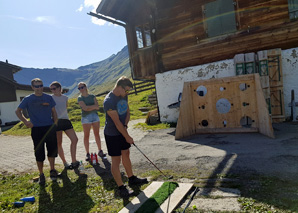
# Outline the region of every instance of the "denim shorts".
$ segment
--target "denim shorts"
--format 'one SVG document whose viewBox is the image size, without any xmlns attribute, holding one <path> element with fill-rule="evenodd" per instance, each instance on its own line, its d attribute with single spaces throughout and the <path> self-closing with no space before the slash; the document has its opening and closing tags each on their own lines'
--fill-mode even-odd
<svg viewBox="0 0 298 213">
<path fill-rule="evenodd" d="M 100 121 L 99 117 L 97 113 L 91 113 L 81 118 L 81 120 L 82 124 L 88 124 L 98 122 Z"/>
</svg>

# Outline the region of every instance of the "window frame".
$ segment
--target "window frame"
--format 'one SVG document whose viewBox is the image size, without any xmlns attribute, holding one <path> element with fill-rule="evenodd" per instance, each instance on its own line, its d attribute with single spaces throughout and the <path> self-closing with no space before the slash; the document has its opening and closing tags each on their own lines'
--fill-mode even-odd
<svg viewBox="0 0 298 213">
<path fill-rule="evenodd" d="M 143 24 L 135 26 L 135 33 L 137 45 L 137 49 L 142 49 L 147 47 L 151 47 L 152 45 L 152 39 L 151 30 L 148 23 L 144 24 Z"/>
</svg>

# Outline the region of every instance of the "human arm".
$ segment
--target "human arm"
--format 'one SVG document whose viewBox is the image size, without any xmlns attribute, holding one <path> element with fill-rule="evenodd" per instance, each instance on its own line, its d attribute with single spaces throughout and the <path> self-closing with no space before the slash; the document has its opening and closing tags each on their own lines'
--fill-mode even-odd
<svg viewBox="0 0 298 213">
<path fill-rule="evenodd" d="M 31 121 L 27 120 L 24 116 L 23 113 L 23 109 L 19 107 L 18 107 L 15 112 L 18 118 L 25 124 L 27 128 L 31 128 L 33 127 L 33 123 L 32 125 Z"/>
<path fill-rule="evenodd" d="M 58 118 L 57 113 L 54 106 L 53 108 L 52 106 L 51 112 L 52 110 L 52 117 L 55 124 L 59 123 L 58 122 Z"/>
<path fill-rule="evenodd" d="M 121 122 L 119 118 L 118 112 L 115 110 L 111 110 L 107 111 L 107 113 L 110 117 L 114 123 L 118 131 L 119 131 L 129 144 L 133 144 L 134 142 L 133 138 L 128 134 L 127 130 L 123 124 Z"/>
<path fill-rule="evenodd" d="M 124 124 L 125 128 L 128 128 L 128 126 L 127 126 L 130 119 L 130 112 L 129 105 L 127 109 L 127 114 L 125 120 L 125 126 Z"/>
<path fill-rule="evenodd" d="M 78 102 L 82 110 L 87 111 L 99 110 L 99 106 L 97 101 L 95 96 L 93 100 L 94 102 L 94 104 L 93 105 L 89 105 L 87 106 L 84 101 L 79 99 Z"/>
</svg>

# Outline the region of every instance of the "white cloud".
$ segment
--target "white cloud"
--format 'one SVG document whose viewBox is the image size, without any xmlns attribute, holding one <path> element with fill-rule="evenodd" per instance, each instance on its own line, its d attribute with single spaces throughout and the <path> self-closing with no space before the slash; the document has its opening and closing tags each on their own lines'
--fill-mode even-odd
<svg viewBox="0 0 298 213">
<path fill-rule="evenodd" d="M 92 17 L 91 19 L 92 23 L 97 24 L 95 25 L 100 25 L 101 26 L 105 24 L 107 22 L 105 20 L 96 18 L 97 17 Z"/>
<path fill-rule="evenodd" d="M 96 10 L 98 6 L 102 0 L 84 0 L 84 7 L 87 8 L 91 8 L 91 12 L 96 13 Z M 105 20 L 99 19 L 95 17 L 91 17 L 91 22 L 94 24 L 99 25 L 101 26 L 105 24 L 106 22 Z"/>
<path fill-rule="evenodd" d="M 77 12 L 82 12 L 83 8 L 84 8 L 82 4 L 80 6 L 76 11 Z"/>
<path fill-rule="evenodd" d="M 34 21 L 38 22 L 43 23 L 54 25 L 56 22 L 54 17 L 50 16 L 39 16 L 35 18 Z"/>
</svg>

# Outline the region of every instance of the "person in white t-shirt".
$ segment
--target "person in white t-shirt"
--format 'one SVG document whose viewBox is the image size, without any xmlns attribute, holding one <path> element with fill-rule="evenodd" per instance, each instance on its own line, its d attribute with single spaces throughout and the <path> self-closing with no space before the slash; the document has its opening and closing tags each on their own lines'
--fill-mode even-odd
<svg viewBox="0 0 298 213">
<path fill-rule="evenodd" d="M 71 122 L 69 119 L 67 110 L 68 102 L 68 97 L 62 94 L 62 87 L 60 83 L 56 81 L 55 81 L 50 84 L 50 90 L 51 90 L 53 94 L 52 96 L 56 104 L 55 108 L 58 116 L 57 131 L 56 129 L 58 148 L 58 153 L 60 157 L 63 162 L 65 169 L 75 169 L 79 167 L 79 161 L 76 160 L 76 153 L 78 138 L 74 130 Z M 65 157 L 62 145 L 62 138 L 63 130 L 65 133 L 69 138 L 71 142 L 70 148 L 72 163 L 68 164 L 65 158 Z"/>
</svg>

